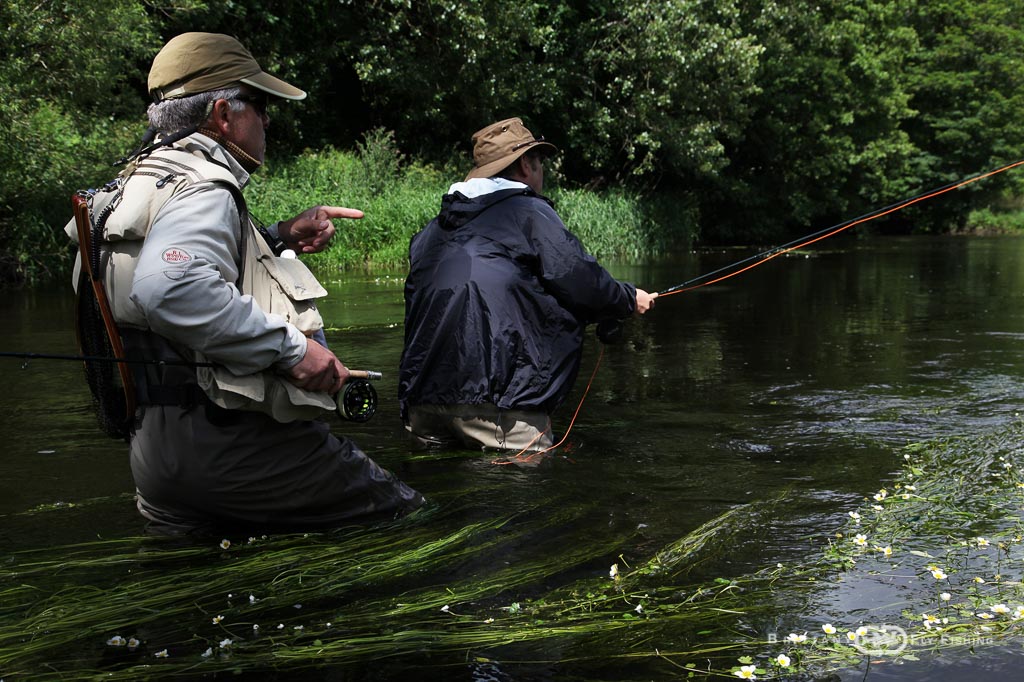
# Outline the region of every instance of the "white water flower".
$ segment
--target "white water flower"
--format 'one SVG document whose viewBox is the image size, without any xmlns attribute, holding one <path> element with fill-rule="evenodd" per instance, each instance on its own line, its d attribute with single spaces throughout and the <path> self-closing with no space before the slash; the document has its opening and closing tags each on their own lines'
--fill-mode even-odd
<svg viewBox="0 0 1024 682">
<path fill-rule="evenodd" d="M 939 568 L 934 568 L 931 572 L 933 576 L 936 580 L 942 580 L 948 578 L 948 575 Z"/>
<path fill-rule="evenodd" d="M 980 612 L 975 615 L 985 620 L 992 619 L 995 617 L 993 614 L 985 612 Z"/>
<path fill-rule="evenodd" d="M 859 523 L 861 519 L 861 515 L 856 511 L 849 511 L 848 514 L 852 520 L 858 523 Z"/>
<path fill-rule="evenodd" d="M 448 605 L 444 605 L 440 610 L 445 613 L 448 613 L 450 609 L 450 606 Z"/>
<path fill-rule="evenodd" d="M 886 489 L 882 489 L 872 497 L 879 502 L 883 501 L 887 497 L 888 493 Z"/>
<path fill-rule="evenodd" d="M 939 595 L 939 596 L 942 601 L 948 601 L 950 600 L 952 596 L 949 592 L 944 592 Z"/>
<path fill-rule="evenodd" d="M 253 624 L 253 628 L 251 628 L 255 631 L 259 630 L 259 627 L 261 627 L 257 624 Z"/>
<path fill-rule="evenodd" d="M 212 647 L 208 647 L 201 655 L 202 657 L 207 658 L 213 655 L 213 651 Z"/>
<path fill-rule="evenodd" d="M 617 564 L 612 564 L 609 570 L 609 577 L 614 580 L 618 579 L 619 575 L 619 569 Z"/>
<path fill-rule="evenodd" d="M 216 625 L 217 624 L 218 624 L 224 620 L 224 616 L 222 615 L 218 615 L 212 618 L 212 624 Z"/>
<path fill-rule="evenodd" d="M 883 511 L 884 507 L 881 505 L 872 505 L 872 509 L 876 511 Z"/>
<path fill-rule="evenodd" d="M 233 644 L 233 640 L 229 638 L 226 638 L 219 642 L 219 647 L 222 648 L 228 648 Z"/>
<path fill-rule="evenodd" d="M 250 604 L 252 604 L 256 603 L 257 599 L 253 594 L 250 594 L 249 596 L 249 600 Z"/>
<path fill-rule="evenodd" d="M 231 542 L 227 539 L 222 539 L 222 540 L 219 544 L 220 548 L 225 550 L 229 549 L 231 545 Z"/>
<path fill-rule="evenodd" d="M 983 537 L 978 537 L 975 539 L 978 547 L 988 547 L 990 544 L 989 540 Z"/>
<path fill-rule="evenodd" d="M 837 629 L 830 623 L 822 624 L 822 629 L 824 633 L 828 635 L 832 635 L 836 633 Z"/>
<path fill-rule="evenodd" d="M 973 579 L 975 583 L 982 584 L 986 582 L 984 578 L 983 578 L 979 576 Z"/>
<path fill-rule="evenodd" d="M 881 553 L 886 557 L 891 557 L 893 552 L 890 546 L 881 547 L 876 545 L 875 550 Z"/>
<path fill-rule="evenodd" d="M 783 654 L 779 654 L 774 660 L 780 667 L 788 667 L 791 663 L 791 659 L 787 655 Z"/>
<path fill-rule="evenodd" d="M 786 638 L 788 642 L 800 644 L 806 642 L 807 638 L 806 633 L 801 634 L 791 633 Z"/>
<path fill-rule="evenodd" d="M 140 641 L 133 637 L 128 640 L 127 645 L 128 649 L 136 649 L 140 645 Z"/>
<path fill-rule="evenodd" d="M 161 658 L 166 658 L 170 655 L 169 654 L 167 649 L 162 649 L 164 650 L 159 651 L 154 654 L 154 657 Z"/>
<path fill-rule="evenodd" d="M 644 612 L 641 604 L 638 604 L 634 609 L 636 613 L 641 614 Z"/>
<path fill-rule="evenodd" d="M 867 536 L 863 534 L 856 534 L 853 540 L 854 544 L 861 546 L 866 546 L 867 542 Z"/>
<path fill-rule="evenodd" d="M 996 604 L 990 607 L 990 609 L 993 613 L 1000 614 L 1008 614 L 1011 610 L 1004 604 Z"/>
<path fill-rule="evenodd" d="M 738 670 L 733 673 L 740 679 L 748 679 L 753 680 L 757 679 L 755 673 L 756 669 L 756 665 L 744 665 Z"/>
<path fill-rule="evenodd" d="M 124 646 L 128 643 L 126 639 L 119 635 L 116 635 L 107 640 L 106 644 L 109 646 Z"/>
</svg>

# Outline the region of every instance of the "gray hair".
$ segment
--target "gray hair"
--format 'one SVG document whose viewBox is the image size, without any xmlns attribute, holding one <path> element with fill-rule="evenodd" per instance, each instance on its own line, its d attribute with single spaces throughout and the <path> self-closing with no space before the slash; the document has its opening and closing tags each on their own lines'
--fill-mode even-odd
<svg viewBox="0 0 1024 682">
<path fill-rule="evenodd" d="M 178 98 L 169 99 L 149 105 L 147 112 L 151 127 L 163 134 L 170 134 L 181 130 L 199 127 L 208 119 L 211 112 L 212 103 L 219 99 L 227 99 L 233 112 L 244 109 L 245 103 L 236 99 L 243 93 L 240 86 L 233 87 L 205 92 Z"/>
</svg>

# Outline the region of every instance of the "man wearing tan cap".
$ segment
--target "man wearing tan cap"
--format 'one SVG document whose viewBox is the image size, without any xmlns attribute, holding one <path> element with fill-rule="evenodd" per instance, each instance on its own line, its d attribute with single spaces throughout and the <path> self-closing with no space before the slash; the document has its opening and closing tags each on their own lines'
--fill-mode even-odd
<svg viewBox="0 0 1024 682">
<path fill-rule="evenodd" d="M 360 210 L 321 205 L 267 228 L 254 225 L 241 192 L 263 160 L 270 101 L 304 99 L 306 93 L 264 71 L 236 39 L 220 34 L 186 33 L 171 39 L 153 60 L 148 85 L 153 101 L 148 110 L 153 143 L 134 153 L 115 182 L 89 196 L 92 217 L 101 227 L 105 284 L 128 356 L 150 362 L 134 366 L 134 386 L 139 407 L 130 436 L 131 462 L 139 510 L 161 531 L 289 529 L 333 526 L 355 517 L 400 514 L 422 505 L 423 497 L 374 463 L 350 440 L 333 436 L 320 417 L 350 373 L 326 345 L 315 300 L 327 293 L 294 255 L 323 250 L 334 232 L 331 219 L 363 217 Z"/>
<path fill-rule="evenodd" d="M 452 185 L 442 200 L 441 213 L 410 241 L 410 271 L 406 281 L 405 346 L 401 360 L 399 394 L 403 418 L 416 441 L 423 446 L 456 446 L 538 451 L 549 448 L 553 442 L 550 415 L 570 391 L 579 369 L 583 334 L 586 324 L 646 313 L 657 296 L 611 278 L 565 226 L 543 194 L 544 158 L 558 151 L 553 144 L 534 136 L 517 117 L 489 125 L 473 135 L 474 167 L 463 182 Z"/>
</svg>

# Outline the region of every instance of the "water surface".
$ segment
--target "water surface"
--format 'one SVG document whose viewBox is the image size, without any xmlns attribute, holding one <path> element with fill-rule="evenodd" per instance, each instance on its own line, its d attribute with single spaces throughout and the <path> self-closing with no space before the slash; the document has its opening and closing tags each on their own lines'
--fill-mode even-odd
<svg viewBox="0 0 1024 682">
<path fill-rule="evenodd" d="M 607 347 L 561 454 L 537 469 L 495 465 L 489 455 L 465 452 L 423 459 L 410 450 L 397 413 L 396 378 L 403 333 L 402 272 L 325 276 L 330 297 L 322 307 L 331 346 L 348 367 L 381 371 L 379 414 L 361 426 L 332 419 L 332 426 L 439 505 L 458 499 L 465 522 L 515 512 L 531 516 L 566 512 L 568 521 L 555 523 L 501 558 L 509 565 L 604 538 L 627 538 L 613 552 L 576 563 L 529 588 L 538 592 L 606 572 L 614 561 L 642 562 L 661 547 L 738 504 L 786 494 L 785 512 L 700 568 L 696 574 L 714 578 L 813 554 L 820 538 L 844 523 L 845 513 L 887 482 L 900 465 L 900 448 L 910 442 L 991 430 L 1013 419 L 1024 395 L 1024 238 L 863 238 L 791 254 L 723 283 L 661 299 L 650 314 L 627 323 L 623 344 Z M 104 437 L 95 426 L 80 365 L 74 362 L 1 359 L 0 555 L 41 546 L 138 535 L 145 526 L 133 507 L 126 444 Z M 0 351 L 75 353 L 73 299 L 69 288 L 54 287 L 3 297 Z M 726 249 L 644 264 L 611 266 L 615 276 L 658 291 L 747 257 L 750 251 Z M 967 679 L 980 664 L 998 670 L 1020 663 L 1020 654 L 999 650 L 967 667 L 961 658 L 870 670 L 869 680 Z M 564 679 L 595 670 L 570 664 L 494 670 L 476 666 L 449 673 L 456 679 Z M 553 418 L 557 431 L 567 430 L 602 348 L 590 333 L 576 390 Z M 613 675 L 660 678 L 669 669 L 620 666 Z M 821 599 L 835 608 L 870 597 L 868 585 L 862 591 Z M 487 576 L 494 559 L 459 566 L 459 577 Z M 70 503 L 77 506 L 58 515 L 27 511 Z M 758 628 L 784 627 L 785 613 Z M 539 651 L 548 660 L 559 660 L 559 651 Z M 684 640 L 693 634 L 664 634 Z"/>
</svg>

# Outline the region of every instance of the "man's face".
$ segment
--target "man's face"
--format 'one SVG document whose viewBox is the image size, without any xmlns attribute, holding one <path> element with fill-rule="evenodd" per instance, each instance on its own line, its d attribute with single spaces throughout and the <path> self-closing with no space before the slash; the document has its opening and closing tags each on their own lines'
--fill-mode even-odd
<svg viewBox="0 0 1024 682">
<path fill-rule="evenodd" d="M 524 183 L 539 194 L 543 193 L 544 176 L 543 159 L 532 154 L 528 154 L 523 156 L 526 162 L 523 165 L 523 171 L 525 175 Z"/>
<path fill-rule="evenodd" d="M 244 102 L 244 108 L 240 111 L 233 112 L 233 120 L 231 129 L 225 136 L 248 154 L 262 163 L 265 156 L 265 135 L 266 129 L 269 125 L 269 116 L 267 112 L 268 97 L 264 94 L 246 89 L 236 100 Z"/>
</svg>

